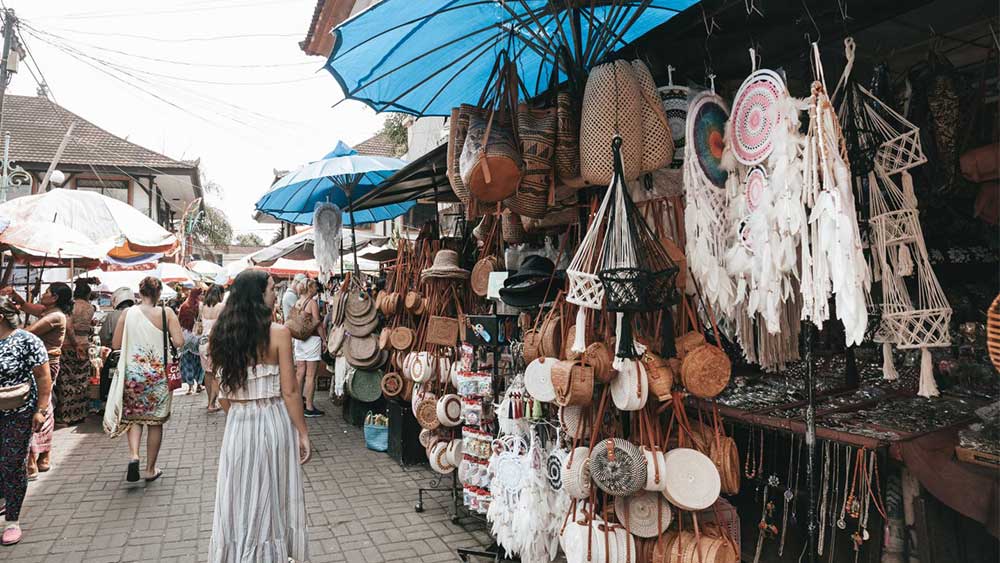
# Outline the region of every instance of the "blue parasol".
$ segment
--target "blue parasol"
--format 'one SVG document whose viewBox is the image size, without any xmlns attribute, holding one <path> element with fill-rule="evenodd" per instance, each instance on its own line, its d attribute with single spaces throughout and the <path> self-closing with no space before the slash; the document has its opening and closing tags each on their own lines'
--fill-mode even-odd
<svg viewBox="0 0 1000 563">
<path fill-rule="evenodd" d="M 523 98 L 532 98 L 550 88 L 554 67 L 559 64 L 559 82 L 568 77 L 567 68 L 575 72 L 587 69 L 694 4 L 698 0 L 420 0 L 382 0 L 333 30 L 335 44 L 326 66 L 342 88 L 346 99 L 362 101 L 378 112 L 392 111 L 421 116 L 446 116 L 461 103 L 476 104 L 490 80 L 497 55 L 504 50 L 518 64 Z"/>
<path fill-rule="evenodd" d="M 400 159 L 359 154 L 343 142 L 338 142 L 336 148 L 322 159 L 308 164 L 283 176 L 272 187 L 256 204 L 256 209 L 281 221 L 298 224 L 312 224 L 313 211 L 317 203 L 328 202 L 350 211 L 344 213 L 344 224 L 361 224 L 392 219 L 408 211 L 414 203 L 389 206 L 383 209 L 369 209 L 362 215 L 361 211 L 355 211 L 352 219 L 351 203 L 372 190 L 407 163 Z"/>
</svg>

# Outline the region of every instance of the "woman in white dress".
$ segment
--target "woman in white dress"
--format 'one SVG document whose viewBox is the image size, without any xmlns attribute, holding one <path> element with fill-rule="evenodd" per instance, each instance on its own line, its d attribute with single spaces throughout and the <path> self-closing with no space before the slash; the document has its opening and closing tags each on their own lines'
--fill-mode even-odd
<svg viewBox="0 0 1000 563">
<path fill-rule="evenodd" d="M 275 298 L 273 279 L 263 271 L 247 270 L 237 276 L 225 305 L 210 335 L 210 356 L 220 383 L 220 402 L 227 415 L 226 427 L 220 456 L 212 534 L 209 546 L 209 561 L 215 563 L 281 563 L 307 560 L 308 538 L 301 464 L 307 463 L 311 455 L 300 390 L 293 368 L 291 336 L 287 328 L 271 321 Z"/>
</svg>

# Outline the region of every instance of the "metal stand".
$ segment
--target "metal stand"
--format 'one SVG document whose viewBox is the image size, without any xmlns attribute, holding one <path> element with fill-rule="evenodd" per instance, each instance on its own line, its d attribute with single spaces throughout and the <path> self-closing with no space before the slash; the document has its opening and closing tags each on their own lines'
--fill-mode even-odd
<svg viewBox="0 0 1000 563">
<path fill-rule="evenodd" d="M 484 550 L 477 550 L 461 548 L 457 549 L 456 552 L 461 561 L 468 563 L 471 557 L 486 559 L 499 563 L 502 561 L 513 561 L 508 559 L 503 558 L 501 550 L 499 546 L 495 541 L 491 545 Z"/>
<path fill-rule="evenodd" d="M 458 523 L 460 506 L 458 493 L 461 489 L 458 487 L 457 470 L 451 473 L 451 487 L 442 487 L 441 484 L 447 475 L 440 475 L 432 480 L 429 487 L 418 488 L 418 500 L 414 507 L 415 512 L 420 513 L 424 512 L 424 503 L 423 496 L 425 492 L 451 492 L 452 500 L 452 504 L 451 519 L 452 523 Z"/>
</svg>

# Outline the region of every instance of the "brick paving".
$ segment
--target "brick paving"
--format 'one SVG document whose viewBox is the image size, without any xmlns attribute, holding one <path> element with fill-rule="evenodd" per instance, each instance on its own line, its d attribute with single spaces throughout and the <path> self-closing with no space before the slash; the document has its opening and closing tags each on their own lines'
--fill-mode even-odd
<svg viewBox="0 0 1000 563">
<path fill-rule="evenodd" d="M 48 562 L 205 562 L 211 531 L 218 458 L 225 422 L 224 413 L 210 414 L 205 411 L 205 396 L 175 396 L 172 417 L 166 428 L 159 463 L 165 475 L 150 485 L 125 482 L 128 448 L 125 436 L 112 441 L 101 432 L 99 419 L 93 414 L 84 425 L 56 430 L 52 470 L 31 483 L 21 518 L 25 540 L 13 547 L 0 547 L 0 560 L 21 563 Z M 342 421 L 339 409 L 324 398 L 316 400 L 327 416 L 307 420 L 315 455 L 304 468 L 312 562 L 376 563 L 386 561 L 436 562 L 457 561 L 456 547 L 479 548 L 490 542 L 483 523 L 466 516 L 454 524 L 448 511 L 451 499 L 446 492 L 425 494 L 424 513 L 414 513 L 418 486 L 428 486 L 434 475 L 426 466 L 403 468 L 387 455 L 366 450 L 361 430 Z"/>
</svg>

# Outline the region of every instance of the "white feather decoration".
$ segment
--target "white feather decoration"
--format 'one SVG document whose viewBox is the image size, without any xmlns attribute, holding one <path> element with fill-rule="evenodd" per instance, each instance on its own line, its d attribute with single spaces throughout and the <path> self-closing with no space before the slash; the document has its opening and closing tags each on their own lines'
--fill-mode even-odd
<svg viewBox="0 0 1000 563">
<path fill-rule="evenodd" d="M 320 271 L 320 281 L 325 284 L 334 272 L 340 257 L 342 230 L 342 212 L 340 208 L 332 203 L 321 202 L 316 205 L 313 216 L 314 238 L 314 256 Z"/>
</svg>

